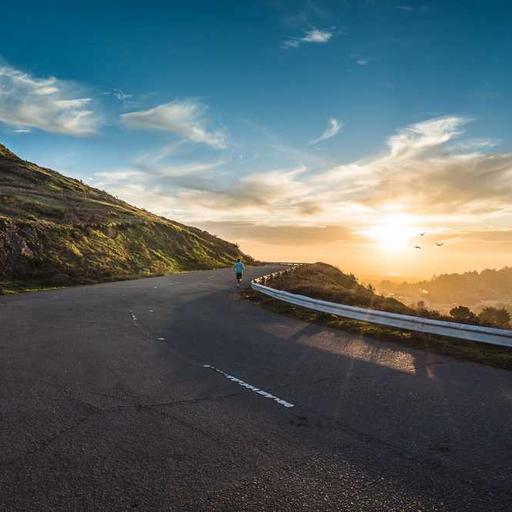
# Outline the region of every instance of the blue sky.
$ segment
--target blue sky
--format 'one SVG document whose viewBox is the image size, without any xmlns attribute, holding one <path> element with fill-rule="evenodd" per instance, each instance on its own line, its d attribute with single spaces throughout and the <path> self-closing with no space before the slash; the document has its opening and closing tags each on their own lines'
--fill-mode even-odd
<svg viewBox="0 0 512 512">
<path fill-rule="evenodd" d="M 274 235 L 282 227 L 283 240 L 296 229 L 317 230 L 320 241 L 314 257 L 332 253 L 332 246 L 354 249 L 386 214 L 397 229 L 425 226 L 439 238 L 483 231 L 504 232 L 512 214 L 505 212 L 499 191 L 509 185 L 507 174 L 477 197 L 455 190 L 472 178 L 462 167 L 454 181 L 447 169 L 472 155 L 469 167 L 477 170 L 476 186 L 497 173 L 491 163 L 500 158 L 500 169 L 509 165 L 505 155 L 511 150 L 511 126 L 512 33 L 510 27 L 512 8 L 508 2 L 316 1 L 199 1 L 129 1 L 18 2 L 3 10 L 0 37 L 0 140 L 21 156 L 78 177 L 158 213 L 215 229 L 219 234 L 240 239 L 250 249 L 264 256 L 292 255 L 298 236 L 278 245 Z M 419 162 L 430 169 L 449 153 L 438 175 L 444 194 L 418 198 L 410 194 L 411 183 L 432 183 L 424 173 L 417 177 Z M 433 265 L 411 258 L 411 272 L 422 272 Z M 399 137 L 407 139 L 408 151 L 396 150 Z M 403 170 L 399 177 L 382 170 L 392 165 Z M 373 186 L 378 199 L 372 200 L 361 190 Z M 406 193 L 398 196 L 389 188 L 390 181 Z M 340 192 L 335 196 L 329 193 L 328 180 Z"/>
</svg>

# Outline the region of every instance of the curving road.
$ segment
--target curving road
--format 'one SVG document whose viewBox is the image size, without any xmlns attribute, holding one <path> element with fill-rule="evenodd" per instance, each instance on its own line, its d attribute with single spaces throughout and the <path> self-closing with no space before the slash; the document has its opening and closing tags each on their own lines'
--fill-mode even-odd
<svg viewBox="0 0 512 512">
<path fill-rule="evenodd" d="M 0 511 L 240 511 L 503 511 L 512 509 L 512 373 L 388 343 L 371 340 L 276 315 L 238 297 L 230 270 L 216 270 L 0 298 Z M 249 277 L 271 272 L 277 266 L 249 269 Z"/>
</svg>

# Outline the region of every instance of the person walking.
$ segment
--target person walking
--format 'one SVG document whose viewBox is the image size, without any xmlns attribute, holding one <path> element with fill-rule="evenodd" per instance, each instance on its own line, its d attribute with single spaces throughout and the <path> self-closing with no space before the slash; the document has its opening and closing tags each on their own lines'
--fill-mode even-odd
<svg viewBox="0 0 512 512">
<path fill-rule="evenodd" d="M 244 270 L 245 272 L 245 267 L 243 263 L 240 258 L 238 258 L 234 265 L 234 270 L 236 275 L 237 285 L 239 288 L 243 278 Z"/>
</svg>

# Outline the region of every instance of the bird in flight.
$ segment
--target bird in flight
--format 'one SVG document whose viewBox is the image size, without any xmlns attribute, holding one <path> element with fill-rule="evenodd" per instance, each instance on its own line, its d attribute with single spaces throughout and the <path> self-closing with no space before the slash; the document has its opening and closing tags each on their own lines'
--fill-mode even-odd
<svg viewBox="0 0 512 512">
<path fill-rule="evenodd" d="M 422 249 L 422 247 L 420 246 L 415 245 L 414 248 L 418 249 Z"/>
<path fill-rule="evenodd" d="M 426 233 L 427 232 L 423 232 L 418 235 L 423 236 L 426 234 Z"/>
<path fill-rule="evenodd" d="M 436 245 L 439 247 L 444 245 L 444 242 L 436 242 Z"/>
</svg>

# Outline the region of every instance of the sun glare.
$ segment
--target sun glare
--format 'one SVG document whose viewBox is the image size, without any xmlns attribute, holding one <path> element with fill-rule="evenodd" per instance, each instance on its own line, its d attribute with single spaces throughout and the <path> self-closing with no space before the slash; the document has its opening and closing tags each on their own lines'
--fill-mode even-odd
<svg viewBox="0 0 512 512">
<path fill-rule="evenodd" d="M 417 235 L 419 230 L 412 225 L 412 219 L 409 215 L 403 214 L 392 214 L 384 216 L 378 224 L 366 231 L 367 236 L 377 242 L 383 249 L 395 251 L 402 250 L 410 246 L 412 239 Z"/>
</svg>

